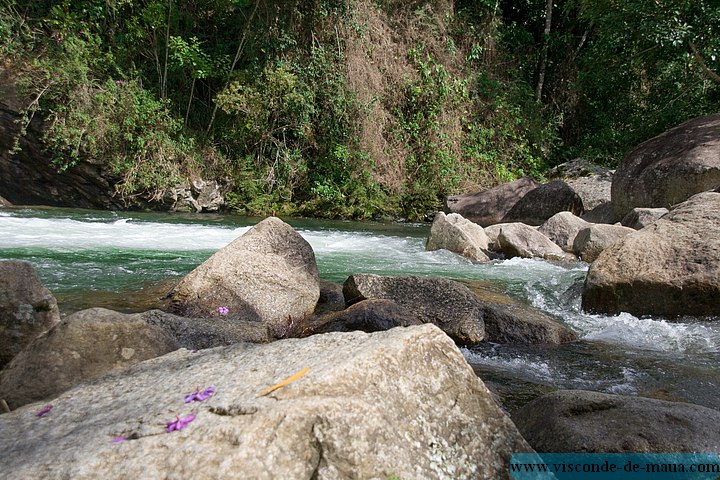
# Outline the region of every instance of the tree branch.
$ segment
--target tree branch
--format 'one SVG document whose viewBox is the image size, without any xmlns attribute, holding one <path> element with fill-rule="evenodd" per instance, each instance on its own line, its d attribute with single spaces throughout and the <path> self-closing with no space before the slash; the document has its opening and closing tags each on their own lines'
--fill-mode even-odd
<svg viewBox="0 0 720 480">
<path fill-rule="evenodd" d="M 705 62 L 696 46 L 692 41 L 688 41 L 688 45 L 690 48 L 695 58 L 704 74 L 710 79 L 720 84 L 720 75 L 710 69 Z"/>
</svg>

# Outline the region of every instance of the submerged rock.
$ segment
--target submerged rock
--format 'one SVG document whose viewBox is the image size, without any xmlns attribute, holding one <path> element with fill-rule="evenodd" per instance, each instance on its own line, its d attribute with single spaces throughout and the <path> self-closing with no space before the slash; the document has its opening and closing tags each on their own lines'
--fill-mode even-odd
<svg viewBox="0 0 720 480">
<path fill-rule="evenodd" d="M 434 219 L 426 246 L 426 250 L 431 251 L 445 249 L 476 261 L 483 262 L 489 261 L 489 239 L 482 227 L 464 218 L 458 214 L 446 214 L 438 211 Z"/>
<path fill-rule="evenodd" d="M 584 286 L 582 298 L 582 309 L 592 312 L 615 314 L 621 312 L 628 312 L 636 316 L 647 315 L 675 316 L 688 315 L 720 315 L 720 226 L 720 193 L 707 192 L 695 195 L 652 224 L 627 236 L 604 251 L 590 267 Z"/>
<path fill-rule="evenodd" d="M 720 412 L 706 407 L 691 404 L 578 390 L 561 390 L 541 397 L 529 403 L 513 415 L 513 420 L 527 441 L 537 452 L 640 453 L 695 452 L 720 452 Z"/>
<path fill-rule="evenodd" d="M 0 436 L 0 468 L 5 476 L 16 478 L 135 478 L 158 479 L 172 476 L 234 479 L 317 478 L 504 478 L 511 453 L 532 451 L 508 417 L 501 412 L 490 393 L 446 335 L 434 326 L 426 325 L 373 334 L 335 333 L 280 341 L 265 345 L 239 344 L 193 354 L 184 349 L 137 365 L 128 370 L 76 388 L 52 401 L 53 410 L 41 419 L 35 416 L 37 404 L 0 416 L 0 430 L 14 434 Z M 212 386 L 216 392 L 204 402 L 183 403 L 184 395 Z M 258 395 L 268 387 L 292 376 L 297 379 L 265 396 Z M 181 430 L 167 433 L 166 422 L 174 421 L 178 415 L 183 421 Z"/>
<path fill-rule="evenodd" d="M 49 290 L 42 285 L 33 266 L 28 262 L 16 260 L 0 261 L 0 370 L 6 365 L 24 348 L 42 333 L 58 323 L 61 319 L 56 299 Z"/>
<path fill-rule="evenodd" d="M 278 337 L 284 336 L 292 324 L 301 320 L 313 313 L 320 295 L 319 276 L 314 253 L 310 245 L 292 227 L 275 217 L 269 217 L 253 227 L 244 234 L 216 253 L 182 279 L 169 295 L 168 311 L 185 316 L 206 317 L 217 315 L 218 306 L 225 306 L 229 309 L 228 318 L 262 322 L 268 325 Z"/>
</svg>

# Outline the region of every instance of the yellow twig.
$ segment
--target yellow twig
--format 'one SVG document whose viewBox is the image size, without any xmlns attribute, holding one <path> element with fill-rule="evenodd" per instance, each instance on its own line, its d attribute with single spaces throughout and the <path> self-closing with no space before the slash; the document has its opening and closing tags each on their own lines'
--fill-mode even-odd
<svg viewBox="0 0 720 480">
<path fill-rule="evenodd" d="M 259 397 L 264 396 L 274 391 L 286 386 L 291 383 L 301 378 L 307 374 L 311 370 L 309 368 L 305 368 L 300 371 L 292 376 L 285 379 L 280 382 L 265 389 L 256 395 Z"/>
</svg>

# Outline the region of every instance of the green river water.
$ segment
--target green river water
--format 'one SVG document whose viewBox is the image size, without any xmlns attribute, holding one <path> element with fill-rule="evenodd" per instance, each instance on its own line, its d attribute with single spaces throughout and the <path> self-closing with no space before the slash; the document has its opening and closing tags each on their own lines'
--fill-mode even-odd
<svg viewBox="0 0 720 480">
<path fill-rule="evenodd" d="M 581 262 L 562 264 L 526 259 L 499 260 L 479 265 L 446 251 L 427 252 L 423 249 L 429 225 L 370 222 L 325 221 L 285 218 L 313 246 L 322 278 L 340 283 L 353 273 L 434 275 L 452 278 L 494 281 L 507 293 L 550 314 L 580 334 L 581 340 L 562 346 L 517 346 L 488 344 L 462 351 L 479 376 L 498 392 L 511 411 L 539 394 L 559 388 L 584 389 L 691 402 L 720 409 L 720 320 L 685 318 L 674 321 L 658 318 L 637 318 L 625 313 L 616 316 L 586 315 L 580 309 L 580 294 L 588 265 Z M 45 286 L 55 294 L 63 314 L 98 305 L 122 311 L 139 311 L 153 305 L 150 299 L 256 223 L 259 219 L 221 215 L 206 215 L 94 211 L 44 208 L 0 208 L 0 259 L 20 259 L 32 262 Z"/>
</svg>

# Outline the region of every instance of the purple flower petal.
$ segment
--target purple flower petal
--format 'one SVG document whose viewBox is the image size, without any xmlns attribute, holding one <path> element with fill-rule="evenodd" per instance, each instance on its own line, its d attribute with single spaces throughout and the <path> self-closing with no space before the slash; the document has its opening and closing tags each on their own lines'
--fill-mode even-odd
<svg viewBox="0 0 720 480">
<path fill-rule="evenodd" d="M 115 438 L 110 442 L 114 443 L 118 443 L 122 442 L 126 440 L 126 437 L 123 436 L 119 436 Z"/>
<path fill-rule="evenodd" d="M 226 316 L 229 312 L 229 308 L 226 306 L 219 306 L 217 310 L 220 315 L 222 316 Z"/>
<path fill-rule="evenodd" d="M 166 427 L 167 425 L 166 431 L 169 433 L 173 431 L 177 431 L 181 430 L 195 419 L 197 417 L 192 414 L 182 418 L 176 417 L 176 420 L 171 422 L 167 422 Z"/>
<path fill-rule="evenodd" d="M 200 392 L 199 389 L 195 392 L 191 394 L 185 396 L 184 399 L 185 403 L 190 403 L 193 401 L 202 401 L 206 400 L 211 397 L 215 390 L 212 386 Z"/>
<path fill-rule="evenodd" d="M 52 410 L 53 406 L 54 405 L 47 405 L 42 408 L 36 413 L 36 416 L 41 417 L 45 416 L 46 415 Z"/>
</svg>

